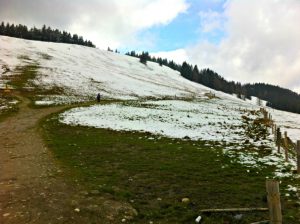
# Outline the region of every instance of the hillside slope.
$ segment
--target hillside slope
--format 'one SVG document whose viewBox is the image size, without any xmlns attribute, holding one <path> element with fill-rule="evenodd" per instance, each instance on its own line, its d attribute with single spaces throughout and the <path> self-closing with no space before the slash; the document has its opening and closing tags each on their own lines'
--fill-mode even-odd
<svg viewBox="0 0 300 224">
<path fill-rule="evenodd" d="M 179 73 L 165 66 L 159 66 L 157 63 L 149 62 L 145 65 L 139 62 L 137 58 L 131 57 L 97 49 L 82 46 L 58 43 L 52 43 L 26 40 L 22 39 L 0 36 L 0 85 L 16 77 L 24 75 L 26 69 L 36 70 L 31 76 L 25 78 L 25 87 L 34 88 L 33 94 L 33 98 L 37 104 L 60 104 L 84 101 L 93 100 L 99 91 L 104 98 L 123 99 L 196 99 L 201 100 L 209 98 L 210 92 L 220 99 L 215 101 L 216 106 L 224 104 L 246 109 L 257 109 L 255 101 L 242 101 L 234 96 L 213 90 L 200 84 L 195 83 L 185 79 Z M 290 133 L 295 142 L 300 132 L 298 125 L 300 122 L 300 116 L 296 114 L 273 110 L 273 113 L 280 122 L 281 127 Z M 7 103 L 0 101 L 1 108 L 9 107 L 11 103 Z M 291 122 L 289 117 L 293 117 L 294 125 L 291 126 Z"/>
<path fill-rule="evenodd" d="M 36 41 L 32 41 L 0 36 L 0 72 L 6 76 L 17 74 L 16 70 L 22 66 L 35 65 L 37 69 L 37 75 L 31 84 L 36 87 L 49 90 L 58 89 L 66 95 L 72 96 L 89 97 L 94 97 L 99 91 L 104 96 L 108 98 L 129 99 L 134 99 L 142 97 L 153 97 L 157 98 L 170 97 L 189 97 L 202 95 L 210 89 L 200 85 L 189 81 L 181 77 L 178 72 L 164 66 L 160 67 L 157 63 L 148 62 L 146 66 L 140 62 L 137 58 L 130 57 L 106 51 L 75 45 L 56 43 L 48 43 Z"/>
</svg>

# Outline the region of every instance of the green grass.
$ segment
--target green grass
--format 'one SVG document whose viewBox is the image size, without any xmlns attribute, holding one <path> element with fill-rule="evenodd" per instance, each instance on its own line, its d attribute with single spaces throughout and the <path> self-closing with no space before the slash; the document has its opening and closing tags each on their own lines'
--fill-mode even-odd
<svg viewBox="0 0 300 224">
<path fill-rule="evenodd" d="M 23 66 L 18 66 L 14 72 L 15 75 L 13 76 L 12 77 L 9 83 L 11 85 L 20 90 L 25 87 L 29 80 L 31 80 L 35 78 L 37 74 L 37 70 L 39 67 L 39 65 L 35 63 L 34 63 Z"/>
<path fill-rule="evenodd" d="M 18 100 L 18 99 L 10 95 L 6 94 L 2 94 L 1 96 L 0 94 L 0 106 L 10 105 L 9 106 L 9 108 L 1 110 L 0 111 L 0 122 L 6 118 L 15 114 L 19 111 L 18 105 L 16 104 L 10 104 L 8 103 L 14 100 Z"/>
<path fill-rule="evenodd" d="M 40 108 L 42 106 L 38 106 L 34 104 L 34 101 L 40 98 L 39 95 L 62 95 L 64 91 L 61 87 L 57 87 L 55 86 L 50 89 L 44 89 L 40 87 L 33 84 L 32 81 L 33 80 L 37 77 L 38 73 L 38 69 L 40 68 L 40 64 L 36 62 L 32 61 L 31 61 L 29 57 L 25 55 L 21 55 L 23 56 L 19 56 L 19 58 L 30 61 L 30 63 L 23 66 L 17 66 L 13 73 L 15 73 L 11 76 L 9 76 L 8 84 L 12 86 L 15 90 L 12 91 L 17 91 L 22 95 L 30 99 L 31 101 L 30 107 L 36 108 Z M 47 55 L 41 54 L 41 55 L 44 59 L 51 60 L 51 56 L 47 57 Z"/>
<path fill-rule="evenodd" d="M 0 113 L 0 122 L 4 120 L 8 117 L 12 116 L 18 112 L 19 110 L 17 106 L 12 106 L 12 107 L 6 110 L 2 110 Z"/>
<path fill-rule="evenodd" d="M 118 200 L 129 202 L 140 213 L 131 223 L 146 223 L 151 220 L 155 223 L 192 223 L 199 214 L 199 209 L 216 208 L 249 207 L 266 207 L 265 178 L 271 173 L 272 168 L 262 168 L 257 175 L 254 167 L 249 174 L 246 168 L 239 164 L 231 163 L 229 158 L 221 154 L 222 146 L 213 142 L 175 140 L 164 138 L 149 139 L 150 135 L 143 133 L 123 132 L 75 126 L 73 127 L 58 123 L 57 117 L 49 119 L 44 123 L 45 137 L 49 146 L 53 151 L 56 157 L 71 175 L 71 179 L 76 179 L 88 190 L 99 190 L 102 194 Z M 268 219 L 268 213 L 251 213 L 245 214 L 241 221 L 234 220 L 233 214 L 205 215 L 203 223 L 246 223 Z M 297 209 L 283 198 L 283 208 L 290 208 L 286 214 L 285 223 L 293 223 L 297 217 Z M 190 198 L 191 203 L 185 204 L 180 201 L 185 197 Z"/>
</svg>

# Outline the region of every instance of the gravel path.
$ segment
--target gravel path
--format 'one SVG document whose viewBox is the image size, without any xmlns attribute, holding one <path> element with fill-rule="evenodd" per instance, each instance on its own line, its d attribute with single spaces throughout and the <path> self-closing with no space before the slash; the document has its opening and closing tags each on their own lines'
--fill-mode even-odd
<svg viewBox="0 0 300 224">
<path fill-rule="evenodd" d="M 65 108 L 63 107 L 52 107 L 40 109 L 33 109 L 26 106 L 31 102 L 27 99 L 18 95 L 21 102 L 19 105 L 19 112 L 15 115 L 9 117 L 0 123 L 0 224 L 17 223 L 17 224 L 30 223 L 39 223 L 43 224 L 48 223 L 120 223 L 126 216 L 130 218 L 134 215 L 135 211 L 130 205 L 114 201 L 100 194 L 95 194 L 95 191 L 91 194 L 76 183 L 71 183 L 70 178 L 66 181 L 66 175 L 50 152 L 46 147 L 40 135 L 41 131 L 38 125 L 39 120 L 50 114 L 57 112 Z"/>
</svg>

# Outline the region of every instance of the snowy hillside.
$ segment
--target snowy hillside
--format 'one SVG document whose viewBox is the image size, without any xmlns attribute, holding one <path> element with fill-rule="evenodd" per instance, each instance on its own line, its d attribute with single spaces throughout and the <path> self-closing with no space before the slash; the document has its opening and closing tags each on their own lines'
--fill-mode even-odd
<svg viewBox="0 0 300 224">
<path fill-rule="evenodd" d="M 57 88 L 63 91 L 56 94 L 37 96 L 44 101 L 36 102 L 45 104 L 62 103 L 92 99 L 93 100 L 99 91 L 105 98 L 128 99 L 137 99 L 141 100 L 150 98 L 163 99 L 167 98 L 172 99 L 189 99 L 193 98 L 201 101 L 209 98 L 207 93 L 211 92 L 220 100 L 214 100 L 215 105 L 211 103 L 209 105 L 203 104 L 198 109 L 203 112 L 209 107 L 214 109 L 209 113 L 214 113 L 214 116 L 225 113 L 240 116 L 236 113 L 236 109 L 257 109 L 256 102 L 256 98 L 246 102 L 224 93 L 215 91 L 199 84 L 194 83 L 182 78 L 178 72 L 164 66 L 160 67 L 157 63 L 148 62 L 146 67 L 136 58 L 131 57 L 97 49 L 74 45 L 24 40 L 10 37 L 0 36 L 0 68 L 1 76 L 0 83 L 7 79 L 12 75 L 20 75 L 17 68 L 29 65 L 36 65 L 37 71 L 37 75 L 35 79 L 30 81 L 28 84 L 37 88 L 49 90 Z M 289 132 L 294 142 L 300 135 L 300 130 L 298 124 L 300 124 L 300 115 L 274 110 L 271 111 L 275 118 L 275 122 L 278 120 L 280 126 Z M 189 136 L 195 138 L 200 133 Z M 190 105 L 183 104 L 182 107 L 190 107 Z M 226 110 L 221 105 L 227 105 Z M 265 106 L 265 101 L 261 103 Z M 229 112 L 228 108 L 233 108 Z"/>
<path fill-rule="evenodd" d="M 69 96 L 94 97 L 99 91 L 104 96 L 108 98 L 129 99 L 136 99 L 142 97 L 154 97 L 158 98 L 169 97 L 183 97 L 200 96 L 209 91 L 206 87 L 196 84 L 182 78 L 178 72 L 164 66 L 160 67 L 157 63 L 148 62 L 146 66 L 139 62 L 137 58 L 130 57 L 102 50 L 75 45 L 56 43 L 48 43 L 36 41 L 32 41 L 0 36 L 0 62 L 1 74 L 5 69 L 9 70 L 5 75 L 13 75 L 17 66 L 24 66 L 32 64 L 36 64 L 38 68 L 38 75 L 32 84 L 44 89 L 49 89 L 58 88 L 63 89 L 65 95 Z"/>
<path fill-rule="evenodd" d="M 219 92 L 189 81 L 181 77 L 179 73 L 167 67 L 150 62 L 145 65 L 135 58 L 97 49 L 73 45 L 32 41 L 0 36 L 0 68 L 2 84 L 14 76 L 22 76 L 22 67 L 31 66 L 36 70 L 35 76 L 25 84 L 36 94 L 35 98 L 37 104 L 51 104 L 95 100 L 95 96 L 99 91 L 104 98 L 123 99 L 123 102 L 75 108 L 60 115 L 60 121 L 70 125 L 81 125 L 125 131 L 135 131 L 151 133 L 158 137 L 165 136 L 171 138 L 179 138 L 219 142 L 229 157 L 233 151 L 241 163 L 256 166 L 258 162 L 264 164 L 276 159 L 276 165 L 280 170 L 284 161 L 282 155 L 276 155 L 276 147 L 269 129 L 264 139 L 249 138 L 246 128 L 248 126 L 246 117 L 253 121 L 263 114 L 255 114 L 259 108 L 255 103 L 259 100 L 255 98 L 250 101 L 244 101 L 234 96 Z M 267 108 L 273 116 L 275 123 L 284 130 L 286 130 L 293 141 L 298 140 L 300 135 L 300 115 L 275 110 Z M 261 146 L 268 148 L 272 153 L 262 158 L 258 158 L 257 152 L 237 152 L 246 147 L 253 147 L 258 150 Z M 0 109 L 7 107 L 6 103 L 0 102 Z M 264 107 L 267 102 L 261 102 Z M 294 159 L 290 161 L 294 164 Z"/>
</svg>

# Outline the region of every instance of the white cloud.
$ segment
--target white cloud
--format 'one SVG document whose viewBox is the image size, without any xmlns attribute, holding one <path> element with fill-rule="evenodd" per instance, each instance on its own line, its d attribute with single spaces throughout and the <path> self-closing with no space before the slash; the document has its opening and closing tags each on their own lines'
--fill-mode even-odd
<svg viewBox="0 0 300 224">
<path fill-rule="evenodd" d="M 204 32 L 212 32 L 216 30 L 222 30 L 224 27 L 224 21 L 225 17 L 222 13 L 210 10 L 208 11 L 201 11 L 199 14 L 199 15 L 201 19 L 201 31 Z"/>
<path fill-rule="evenodd" d="M 172 60 L 177 63 L 180 64 L 184 61 L 186 61 L 188 57 L 187 58 L 187 53 L 185 49 L 176 49 L 178 50 L 170 51 L 160 52 L 152 53 L 149 55 L 157 57 L 166 58 L 170 60 Z"/>
<path fill-rule="evenodd" d="M 207 16 L 206 20 L 202 20 L 202 27 L 204 32 L 213 32 L 218 28 L 224 29 L 225 37 L 217 44 L 210 42 L 201 40 L 196 46 L 190 46 L 185 49 L 180 49 L 181 55 L 186 55 L 186 60 L 194 64 L 198 64 L 200 68 L 209 67 L 213 69 L 226 78 L 232 80 L 244 82 L 265 82 L 289 88 L 300 93 L 300 31 L 299 27 L 300 15 L 300 0 L 228 0 L 224 5 L 224 11 L 222 16 L 219 12 L 208 11 L 200 13 L 201 17 Z M 220 18 L 225 18 L 225 23 L 220 22 Z M 172 52 L 169 52 L 168 57 L 172 59 Z M 176 53 L 173 57 L 178 57 Z"/>
<path fill-rule="evenodd" d="M 123 12 L 124 18 L 127 19 L 129 24 L 135 27 L 142 29 L 148 28 L 154 25 L 165 25 L 171 22 L 180 12 L 184 12 L 189 6 L 184 2 L 186 1 L 178 0 L 138 0 L 134 1 L 130 0 L 131 1 L 120 1 L 120 8 Z"/>
<path fill-rule="evenodd" d="M 94 11 L 96 15 L 92 15 L 92 19 L 85 24 L 83 18 L 78 18 L 71 27 L 72 32 L 85 33 L 91 39 L 95 40 L 98 46 L 106 47 L 108 45 L 114 48 L 128 45 L 136 45 L 134 46 L 143 45 L 151 45 L 151 43 L 145 43 L 145 40 L 139 40 L 137 37 L 138 32 L 154 26 L 169 24 L 179 13 L 185 12 L 188 7 L 184 0 L 116 0 L 114 1 L 107 1 L 104 3 L 109 5 L 113 2 L 114 7 L 111 11 L 107 12 L 99 7 L 100 11 Z M 96 22 L 93 18 L 99 18 Z M 96 30 L 91 34 L 90 30 Z M 75 25 L 77 29 L 73 29 Z M 152 37 L 149 41 L 153 40 Z M 103 13 L 106 15 L 101 15 Z"/>
<path fill-rule="evenodd" d="M 85 2 L 78 0 L 51 0 L 53 1 L 45 0 L 34 1 L 30 0 L 13 0 L 5 1 L 0 1 L 0 20 L 8 21 L 18 23 L 24 23 L 30 25 L 42 26 L 44 24 L 63 29 L 82 35 L 86 38 L 91 40 L 98 46 L 104 48 L 108 46 L 115 48 L 132 42 L 136 43 L 136 36 L 138 32 L 153 26 L 165 25 L 171 22 L 178 14 L 186 11 L 188 7 L 186 0 L 96 0 L 92 0 Z"/>
</svg>

